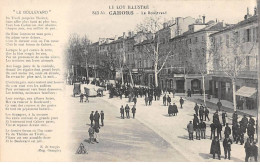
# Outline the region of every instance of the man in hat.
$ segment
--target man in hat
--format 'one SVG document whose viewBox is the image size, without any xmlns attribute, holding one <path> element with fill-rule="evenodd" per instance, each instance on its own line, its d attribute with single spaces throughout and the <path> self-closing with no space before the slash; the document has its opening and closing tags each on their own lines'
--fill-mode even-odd
<svg viewBox="0 0 260 165">
<path fill-rule="evenodd" d="M 223 111 L 222 114 L 222 118 L 223 126 L 225 126 L 226 122 L 226 118 L 227 116 L 226 111 Z"/>
<path fill-rule="evenodd" d="M 125 109 L 126 114 L 126 118 L 130 118 L 129 114 L 130 108 L 128 105 L 129 104 L 126 104 Z"/>
<path fill-rule="evenodd" d="M 207 107 L 205 105 L 205 112 L 204 110 L 205 116 L 205 122 L 207 118 L 209 122 L 210 121 L 209 117 L 208 114 L 209 116 L 209 111 Z"/>
<path fill-rule="evenodd" d="M 181 96 L 180 101 L 181 108 L 184 108 L 182 106 L 184 103 L 184 101 L 182 97 Z"/>
<path fill-rule="evenodd" d="M 204 106 L 203 108 L 202 103 L 199 109 L 199 116 L 200 120 L 203 120 L 204 110 Z"/>
<path fill-rule="evenodd" d="M 187 128 L 189 136 L 189 140 L 193 140 L 193 134 L 194 130 L 193 125 L 191 120 L 187 126 Z"/>
<path fill-rule="evenodd" d="M 121 118 L 124 119 L 124 108 L 122 104 L 120 110 Z"/>
<path fill-rule="evenodd" d="M 218 111 L 220 111 L 222 106 L 222 104 L 219 98 L 219 101 L 217 103 Z"/>
<path fill-rule="evenodd" d="M 135 105 L 134 105 L 131 110 L 132 110 L 133 118 L 135 118 L 136 109 Z"/>
<path fill-rule="evenodd" d="M 93 126 L 94 115 L 94 111 L 92 111 L 89 118 L 91 122 L 91 126 Z"/>
<path fill-rule="evenodd" d="M 166 106 L 166 93 L 163 97 L 163 105 Z"/>
<path fill-rule="evenodd" d="M 197 116 L 198 116 L 198 113 L 199 107 L 196 102 L 194 109 Z"/>
<path fill-rule="evenodd" d="M 102 110 L 100 114 L 101 118 L 101 123 L 103 127 L 104 125 L 104 112 Z"/>
<path fill-rule="evenodd" d="M 95 124 L 94 127 L 96 127 L 100 128 L 99 123 L 100 115 L 97 110 L 94 115 L 94 120 Z"/>
<path fill-rule="evenodd" d="M 230 161 L 230 157 L 231 153 L 230 155 L 231 149 L 232 140 L 228 137 L 230 136 L 226 136 L 223 142 L 223 146 L 225 155 L 225 159 L 227 159 L 227 156 Z M 221 123 L 220 125 L 222 126 Z"/>
</svg>

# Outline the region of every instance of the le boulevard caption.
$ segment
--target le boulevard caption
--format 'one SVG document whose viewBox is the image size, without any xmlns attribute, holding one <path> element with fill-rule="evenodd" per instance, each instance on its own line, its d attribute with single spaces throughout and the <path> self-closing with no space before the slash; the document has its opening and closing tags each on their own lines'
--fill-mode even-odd
<svg viewBox="0 0 260 165">
<path fill-rule="evenodd" d="M 151 9 L 149 5 L 109 5 L 107 11 L 101 10 L 94 10 L 92 11 L 92 15 L 109 15 L 113 16 L 118 15 L 130 15 L 128 16 L 135 15 L 166 15 L 167 13 L 167 11 L 156 11 L 152 9 Z"/>
</svg>

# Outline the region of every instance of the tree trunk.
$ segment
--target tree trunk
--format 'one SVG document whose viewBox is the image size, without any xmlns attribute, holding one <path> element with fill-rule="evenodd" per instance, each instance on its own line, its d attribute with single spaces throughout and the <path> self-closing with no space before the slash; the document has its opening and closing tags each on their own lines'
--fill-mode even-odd
<svg viewBox="0 0 260 165">
<path fill-rule="evenodd" d="M 132 74 L 131 70 L 129 68 L 129 73 L 131 81 L 132 86 L 134 86 L 134 84 Z"/>
<path fill-rule="evenodd" d="M 234 79 L 232 79 L 233 93 L 233 104 L 234 112 L 236 112 L 236 84 Z"/>
<path fill-rule="evenodd" d="M 205 88 L 205 76 L 203 74 L 202 76 L 203 90 L 203 98 L 204 104 L 206 107 L 206 101 Z"/>
<path fill-rule="evenodd" d="M 123 72 L 123 68 L 121 66 L 121 71 L 122 77 L 121 75 L 122 86 L 124 84 L 124 80 L 123 76 L 124 76 Z"/>
<path fill-rule="evenodd" d="M 88 69 L 88 65 L 86 60 L 86 76 L 87 80 L 89 78 Z"/>
<path fill-rule="evenodd" d="M 155 63 L 154 68 L 154 75 L 155 87 L 158 87 L 158 78 L 157 67 L 157 63 Z"/>
</svg>

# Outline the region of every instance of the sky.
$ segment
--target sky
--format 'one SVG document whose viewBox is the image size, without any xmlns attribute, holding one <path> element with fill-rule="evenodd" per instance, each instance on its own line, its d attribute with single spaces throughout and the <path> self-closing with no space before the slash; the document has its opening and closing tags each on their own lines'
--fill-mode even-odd
<svg viewBox="0 0 260 165">
<path fill-rule="evenodd" d="M 76 1 L 68 1 L 68 7 L 69 19 L 67 27 L 69 33 L 77 33 L 81 35 L 87 35 L 92 42 L 96 42 L 100 38 L 107 38 L 116 36 L 121 36 L 123 32 L 134 31 L 138 23 L 142 22 L 143 19 L 150 15 L 141 15 L 140 10 L 134 10 L 135 14 L 133 15 L 109 15 L 109 11 L 129 11 L 129 9 L 115 9 L 116 6 L 123 5 L 127 6 L 130 5 L 149 5 L 149 10 L 141 10 L 144 11 L 150 11 L 167 12 L 167 15 L 161 15 L 162 18 L 166 20 L 171 18 L 180 17 L 185 17 L 190 16 L 195 18 L 199 18 L 199 16 L 206 15 L 206 22 L 210 20 L 216 20 L 223 21 L 227 23 L 236 23 L 243 20 L 244 16 L 247 11 L 247 7 L 249 8 L 250 14 L 253 14 L 256 4 L 256 0 L 181 0 L 160 0 L 149 0 L 151 1 L 143 0 L 78 0 Z M 91 13 L 94 11 L 103 11 L 106 13 L 103 15 L 95 15 Z M 109 9 L 109 6 L 114 6 L 114 9 Z"/>
</svg>

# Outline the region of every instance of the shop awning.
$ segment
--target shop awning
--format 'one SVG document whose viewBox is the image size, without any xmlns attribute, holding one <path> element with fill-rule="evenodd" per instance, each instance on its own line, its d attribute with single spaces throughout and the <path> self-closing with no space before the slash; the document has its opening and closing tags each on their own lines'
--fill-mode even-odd
<svg viewBox="0 0 260 165">
<path fill-rule="evenodd" d="M 243 86 L 244 87 L 242 87 L 236 92 L 236 96 L 237 95 L 245 97 L 250 97 L 254 95 L 257 91 L 256 88 Z"/>
</svg>

